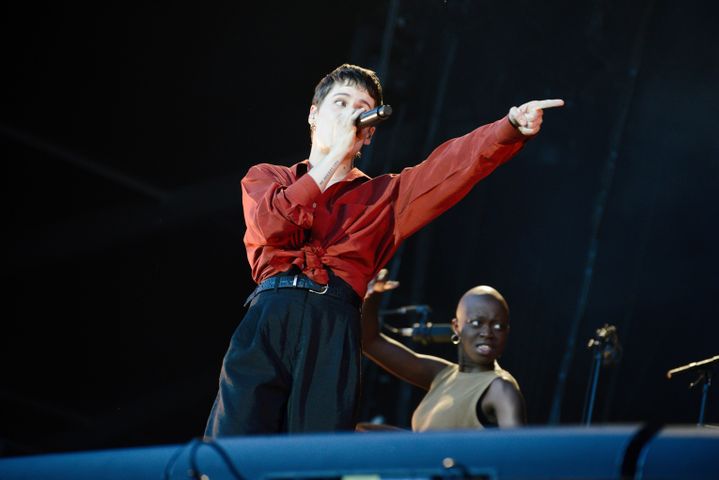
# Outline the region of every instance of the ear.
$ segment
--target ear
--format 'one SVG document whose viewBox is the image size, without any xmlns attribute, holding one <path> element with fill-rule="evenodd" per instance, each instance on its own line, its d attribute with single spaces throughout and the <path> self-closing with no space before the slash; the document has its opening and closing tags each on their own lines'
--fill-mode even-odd
<svg viewBox="0 0 719 480">
<path fill-rule="evenodd" d="M 457 321 L 456 317 L 451 320 L 451 325 L 453 330 L 455 334 L 460 335 L 460 331 L 458 319 Z"/>
<path fill-rule="evenodd" d="M 371 127 L 367 129 L 365 129 L 365 132 L 363 141 L 363 145 L 369 145 L 373 136 L 375 132 L 375 127 Z"/>
<path fill-rule="evenodd" d="M 312 125 L 314 124 L 314 120 L 316 116 L 318 110 L 316 105 L 311 105 L 308 116 L 308 122 L 311 126 Z"/>
</svg>

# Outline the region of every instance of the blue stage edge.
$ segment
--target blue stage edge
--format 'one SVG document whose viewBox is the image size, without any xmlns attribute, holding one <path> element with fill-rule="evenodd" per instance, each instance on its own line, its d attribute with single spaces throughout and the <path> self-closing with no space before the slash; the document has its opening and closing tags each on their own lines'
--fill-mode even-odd
<svg viewBox="0 0 719 480">
<path fill-rule="evenodd" d="M 118 479 L 211 479 L 324 479 L 333 478 L 356 479 L 419 479 L 452 478 L 497 479 L 719 479 L 719 430 L 711 427 L 660 427 L 636 425 L 628 426 L 541 428 L 423 433 L 397 432 L 347 433 L 312 435 L 240 437 L 219 439 L 215 442 L 195 441 L 182 445 L 33 456 L 0 459 L 0 480 L 35 479 L 111 480 Z"/>
</svg>

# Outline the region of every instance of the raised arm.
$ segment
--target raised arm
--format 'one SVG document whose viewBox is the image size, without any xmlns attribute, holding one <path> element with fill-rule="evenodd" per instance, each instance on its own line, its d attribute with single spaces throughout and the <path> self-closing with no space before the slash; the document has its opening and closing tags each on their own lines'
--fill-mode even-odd
<svg viewBox="0 0 719 480">
<path fill-rule="evenodd" d="M 428 390 L 437 373 L 451 363 L 440 358 L 417 353 L 385 335 L 380 333 L 378 323 L 378 311 L 383 292 L 398 287 L 398 282 L 386 281 L 387 271 L 383 269 L 369 285 L 362 310 L 362 348 L 365 355 L 390 373 L 401 379 L 421 388 Z"/>
<path fill-rule="evenodd" d="M 311 228 L 314 218 L 314 203 L 321 193 L 315 181 L 307 174 L 294 181 L 282 167 L 265 164 L 261 164 L 252 167 L 241 182 L 244 213 L 248 239 L 254 245 L 284 245 L 294 235 Z"/>
</svg>

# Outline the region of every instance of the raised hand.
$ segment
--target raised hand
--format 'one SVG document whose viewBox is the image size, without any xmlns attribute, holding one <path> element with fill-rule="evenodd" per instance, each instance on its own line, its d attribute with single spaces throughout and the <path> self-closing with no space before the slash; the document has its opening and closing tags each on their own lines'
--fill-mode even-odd
<svg viewBox="0 0 719 480">
<path fill-rule="evenodd" d="M 363 143 L 369 143 L 368 136 L 366 130 L 359 138 L 355 122 L 357 118 L 366 108 L 353 109 L 338 105 L 328 105 L 320 123 L 318 119 L 320 115 L 316 109 L 312 111 L 309 119 L 313 132 L 313 147 L 309 158 L 312 168 L 308 174 L 314 179 L 321 191 L 325 190 L 332 182 L 341 180 L 353 166 L 351 160 L 361 148 Z"/>
<path fill-rule="evenodd" d="M 367 292 L 366 297 L 373 293 L 381 293 L 397 288 L 399 285 L 399 281 L 391 280 L 387 280 L 388 273 L 388 269 L 381 269 L 378 273 L 375 278 L 370 281 L 367 288 Z"/>
<path fill-rule="evenodd" d="M 543 110 L 549 108 L 560 107 L 564 105 L 564 101 L 560 99 L 550 99 L 546 100 L 534 100 L 526 103 L 518 107 L 514 106 L 509 110 L 508 119 L 524 136 L 531 136 L 537 134 L 541 127 L 543 114 Z"/>
<path fill-rule="evenodd" d="M 316 131 L 317 135 L 313 138 L 322 153 L 326 155 L 332 151 L 336 155 L 344 156 L 351 155 L 353 151 L 361 147 L 360 139 L 355 124 L 357 117 L 368 109 L 364 108 L 355 109 L 351 108 L 339 108 L 332 105 L 325 107 L 330 110 L 329 114 L 324 115 L 324 119 Z M 317 114 L 310 116 L 310 123 L 314 128 L 316 124 Z"/>
</svg>

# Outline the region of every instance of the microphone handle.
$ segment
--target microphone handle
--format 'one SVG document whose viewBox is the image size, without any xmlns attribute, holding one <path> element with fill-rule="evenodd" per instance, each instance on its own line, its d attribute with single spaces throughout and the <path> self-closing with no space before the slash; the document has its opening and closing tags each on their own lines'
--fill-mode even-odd
<svg viewBox="0 0 719 480">
<path fill-rule="evenodd" d="M 366 128 L 371 127 L 387 119 L 392 113 L 392 107 L 389 105 L 382 105 L 378 107 L 363 113 L 357 117 L 356 124 L 357 128 Z"/>
</svg>

